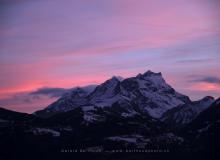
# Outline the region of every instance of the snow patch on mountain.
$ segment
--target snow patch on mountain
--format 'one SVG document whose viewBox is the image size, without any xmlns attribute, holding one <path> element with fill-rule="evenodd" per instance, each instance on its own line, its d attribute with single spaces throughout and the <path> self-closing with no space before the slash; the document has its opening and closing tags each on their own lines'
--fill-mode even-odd
<svg viewBox="0 0 220 160">
<path fill-rule="evenodd" d="M 88 112 L 89 111 L 94 110 L 94 106 L 83 106 L 82 109 L 84 112 Z"/>
<path fill-rule="evenodd" d="M 115 137 L 111 137 L 107 138 L 110 140 L 117 141 L 123 141 L 131 143 L 136 143 L 137 139 L 138 138 L 131 137 L 133 138 L 129 137 L 131 138 L 126 137 L 122 137 L 116 136 Z"/>
<path fill-rule="evenodd" d="M 52 134 L 53 137 L 59 137 L 60 136 L 60 132 L 47 128 L 35 128 L 31 129 L 31 132 L 35 135 L 41 135 L 48 134 Z"/>
<path fill-rule="evenodd" d="M 122 141 L 130 143 L 137 143 L 138 138 L 139 139 L 142 139 L 144 137 L 141 135 L 120 135 L 122 136 L 117 136 L 109 137 L 105 138 L 108 140 L 117 141 Z"/>
<path fill-rule="evenodd" d="M 134 111 L 129 111 L 131 112 L 125 112 L 121 113 L 122 118 L 123 117 L 127 117 L 125 118 L 129 117 L 133 117 L 137 115 L 138 115 L 140 114 Z"/>
</svg>

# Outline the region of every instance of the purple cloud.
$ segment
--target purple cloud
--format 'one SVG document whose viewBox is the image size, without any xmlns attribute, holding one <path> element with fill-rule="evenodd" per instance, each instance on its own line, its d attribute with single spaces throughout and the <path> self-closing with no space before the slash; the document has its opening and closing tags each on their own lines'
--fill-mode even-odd
<svg viewBox="0 0 220 160">
<path fill-rule="evenodd" d="M 219 84 L 220 86 L 220 78 L 212 76 L 205 76 L 201 78 L 196 78 L 191 81 L 194 82 L 201 82 L 210 83 Z"/>
</svg>

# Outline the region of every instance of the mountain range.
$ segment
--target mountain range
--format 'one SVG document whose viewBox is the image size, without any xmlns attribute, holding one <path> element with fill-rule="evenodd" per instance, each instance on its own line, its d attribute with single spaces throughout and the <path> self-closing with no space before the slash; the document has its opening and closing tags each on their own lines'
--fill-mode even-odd
<svg viewBox="0 0 220 160">
<path fill-rule="evenodd" d="M 176 91 L 164 80 L 161 73 L 155 73 L 151 71 L 147 71 L 134 77 L 124 79 L 120 77 L 115 76 L 101 84 L 96 86 L 78 87 L 71 89 L 56 101 L 45 108 L 32 114 L 27 114 L 10 111 L 2 108 L 0 110 L 0 143 L 5 146 L 3 152 L 6 156 L 10 153 L 8 151 L 12 147 L 17 148 L 16 152 L 19 153 L 24 149 L 30 150 L 30 145 L 36 145 L 36 151 L 41 153 L 57 151 L 62 148 L 71 148 L 78 149 L 82 148 L 86 150 L 93 149 L 98 149 L 103 151 L 115 149 L 154 149 L 159 148 L 163 149 L 167 148 L 174 152 L 196 152 L 219 151 L 218 146 L 220 140 L 219 136 L 220 122 L 220 99 L 215 99 L 209 96 L 203 98 L 197 101 L 191 101 L 189 97 Z M 12 142 L 11 137 L 16 137 Z M 22 143 L 22 148 L 18 145 Z"/>
<path fill-rule="evenodd" d="M 187 104 L 191 102 L 188 97 L 177 92 L 169 85 L 165 81 L 160 73 L 155 73 L 148 71 L 143 74 L 139 74 L 135 77 L 124 79 L 119 78 L 115 76 L 94 88 L 94 90 L 88 90 L 84 88 L 77 88 L 73 90 L 69 94 L 65 95 L 57 101 L 48 106 L 47 108 L 41 111 L 37 111 L 35 114 L 40 116 L 45 114 L 45 116 L 59 112 L 65 112 L 73 109 L 78 107 L 87 108 L 89 107 L 90 109 L 95 107 L 102 108 L 110 107 L 115 104 L 123 106 L 127 111 L 134 112 L 133 105 L 137 106 L 140 111 L 145 113 L 155 118 L 160 118 L 167 110 L 171 109 L 180 105 Z"/>
</svg>

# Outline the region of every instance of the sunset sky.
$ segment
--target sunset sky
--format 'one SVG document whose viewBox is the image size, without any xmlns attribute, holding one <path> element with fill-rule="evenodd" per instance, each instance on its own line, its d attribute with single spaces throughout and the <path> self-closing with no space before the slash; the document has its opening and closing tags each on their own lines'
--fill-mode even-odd
<svg viewBox="0 0 220 160">
<path fill-rule="evenodd" d="M 90 84 L 98 84 L 115 75 L 119 75 L 123 77 L 135 76 L 137 74 L 150 70 L 156 72 L 162 72 L 163 76 L 170 85 L 178 91 L 189 96 L 192 100 L 196 100 L 208 95 L 220 98 L 220 0 L 0 0 L 0 107 L 6 108 L 18 111 L 31 113 L 36 110 L 44 108 L 49 104 L 58 98 L 65 88 L 71 88 L 75 86 L 82 86 Z"/>
</svg>

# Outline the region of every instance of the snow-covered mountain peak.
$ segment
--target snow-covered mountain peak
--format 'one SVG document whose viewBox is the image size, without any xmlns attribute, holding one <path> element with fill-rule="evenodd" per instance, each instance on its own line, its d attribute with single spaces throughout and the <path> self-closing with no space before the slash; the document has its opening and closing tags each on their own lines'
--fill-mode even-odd
<svg viewBox="0 0 220 160">
<path fill-rule="evenodd" d="M 201 112 L 210 106 L 215 100 L 214 98 L 210 96 L 207 96 L 205 97 L 200 100 L 192 102 L 191 105 L 187 105 L 190 106 L 191 106 L 192 110 L 195 112 L 199 113 Z"/>
<path fill-rule="evenodd" d="M 215 100 L 215 98 L 211 96 L 207 96 L 203 98 L 202 97 L 201 101 L 208 101 L 213 100 L 211 101 Z"/>
<path fill-rule="evenodd" d="M 149 70 L 142 75 L 145 77 L 158 76 L 162 76 L 161 72 L 157 73 L 153 72 Z"/>
<path fill-rule="evenodd" d="M 166 82 L 162 76 L 162 74 L 160 73 L 156 73 L 149 71 L 148 71 L 143 74 L 139 74 L 135 77 L 137 80 L 140 87 L 140 88 L 144 88 L 148 90 L 157 91 L 174 93 L 174 89 L 168 84 Z"/>
<path fill-rule="evenodd" d="M 220 98 L 218 98 L 215 102 L 216 105 L 219 105 L 220 103 Z"/>
<path fill-rule="evenodd" d="M 120 82 L 118 78 L 114 76 L 110 79 L 106 81 L 98 86 L 96 88 L 89 96 L 89 100 L 91 104 L 98 106 L 106 106 L 113 105 L 111 104 L 118 100 L 118 96 L 116 99 L 115 97 L 117 94 L 117 89 L 120 84 Z"/>
<path fill-rule="evenodd" d="M 214 97 L 208 96 L 205 97 L 198 101 L 201 105 L 202 104 L 206 105 L 208 103 L 209 104 L 214 102 L 215 101 Z"/>
<path fill-rule="evenodd" d="M 138 76 L 144 77 L 148 77 L 161 76 L 162 78 L 162 76 L 161 72 L 157 73 L 153 72 L 150 70 L 149 70 L 143 74 L 138 74 Z"/>
<path fill-rule="evenodd" d="M 119 81 L 123 81 L 125 79 L 123 77 L 119 76 L 112 76 L 111 80 L 112 79 L 115 79 Z"/>
<path fill-rule="evenodd" d="M 112 78 L 107 80 L 103 83 L 99 85 L 96 89 L 99 88 L 103 87 L 102 88 L 104 87 L 105 88 L 114 88 L 119 82 L 120 84 L 120 79 L 119 81 L 118 77 L 114 76 Z"/>
<path fill-rule="evenodd" d="M 139 73 L 136 77 L 136 78 L 143 79 L 149 79 L 155 77 L 157 77 L 163 79 L 162 75 L 159 71 L 159 73 L 155 73 L 149 70 L 149 71 L 146 72 L 142 74 L 143 73 Z"/>
<path fill-rule="evenodd" d="M 171 109 L 166 112 L 165 113 L 161 119 L 161 120 L 165 121 L 165 122 L 175 126 L 181 124 L 187 124 L 189 123 L 196 118 L 199 114 L 200 113 L 205 110 L 212 105 L 214 101 L 215 101 L 213 97 L 209 96 L 206 96 L 200 100 L 188 103 L 182 105 Z"/>
<path fill-rule="evenodd" d="M 142 74 L 143 73 L 140 73 L 135 77 L 140 78 L 146 78 L 160 76 L 162 79 L 162 74 L 160 72 L 158 73 L 153 72 L 149 70 L 148 71 Z"/>
<path fill-rule="evenodd" d="M 192 102 L 192 107 L 193 105 L 192 109 L 197 112 L 199 113 L 204 110 L 208 107 L 213 103 L 215 102 L 215 99 L 214 98 L 210 96 L 207 96 L 197 101 Z"/>
</svg>

